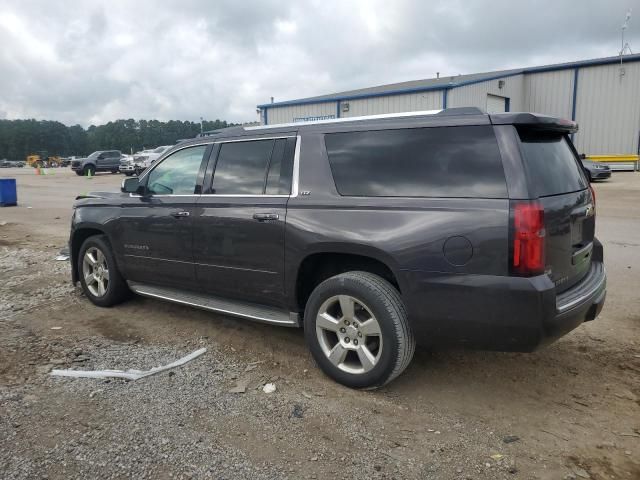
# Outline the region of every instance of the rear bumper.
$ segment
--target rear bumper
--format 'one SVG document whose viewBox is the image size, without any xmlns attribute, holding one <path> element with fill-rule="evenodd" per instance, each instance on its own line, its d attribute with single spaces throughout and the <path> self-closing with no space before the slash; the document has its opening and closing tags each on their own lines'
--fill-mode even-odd
<svg viewBox="0 0 640 480">
<path fill-rule="evenodd" d="M 611 171 L 609 170 L 603 170 L 599 171 L 597 170 L 591 172 L 591 177 L 594 181 L 595 180 L 607 179 L 611 177 Z"/>
<path fill-rule="evenodd" d="M 602 262 L 594 259 L 590 271 L 580 283 L 560 295 L 556 295 L 555 286 L 547 275 L 529 278 L 470 275 L 425 274 L 417 272 L 408 272 L 409 290 L 403 293 L 413 330 L 419 343 L 432 346 L 459 345 L 489 350 L 512 351 L 531 351 L 550 343 L 587 321 L 595 319 L 602 309 L 606 295 L 606 272 Z"/>
</svg>

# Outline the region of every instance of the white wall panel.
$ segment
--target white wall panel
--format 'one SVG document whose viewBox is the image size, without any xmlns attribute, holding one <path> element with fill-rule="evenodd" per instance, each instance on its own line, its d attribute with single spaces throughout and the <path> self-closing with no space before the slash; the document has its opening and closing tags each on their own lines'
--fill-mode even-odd
<svg viewBox="0 0 640 480">
<path fill-rule="evenodd" d="M 340 104 L 349 103 L 349 112 L 341 112 L 340 117 L 349 117 L 380 114 L 442 109 L 442 91 L 429 91 L 425 92 L 398 95 L 394 95 L 350 100 L 341 102 Z"/>
<path fill-rule="evenodd" d="M 573 92 L 574 72 L 573 68 L 564 70 L 526 74 L 524 80 L 524 91 L 523 106 L 525 111 L 535 112 L 567 119 L 571 119 L 572 112 Z"/>
<path fill-rule="evenodd" d="M 269 125 L 294 122 L 297 118 L 320 117 L 328 117 L 335 118 L 336 114 L 336 102 L 328 102 L 324 103 L 268 107 L 267 120 Z"/>
<path fill-rule="evenodd" d="M 500 79 L 492 80 L 465 86 L 454 88 L 449 91 L 447 101 L 447 107 L 477 107 L 486 112 L 487 102 L 487 94 L 510 98 L 510 111 L 524 111 L 523 98 L 523 94 L 524 82 L 523 75 L 515 75 Z M 503 87 L 499 89 L 499 80 L 505 81 Z"/>
<path fill-rule="evenodd" d="M 579 130 L 574 140 L 580 153 L 595 154 L 637 154 L 640 126 L 640 61 L 623 64 L 625 74 L 621 76 L 619 64 L 583 68 L 579 69 L 576 114 L 576 119 L 579 125 Z"/>
</svg>

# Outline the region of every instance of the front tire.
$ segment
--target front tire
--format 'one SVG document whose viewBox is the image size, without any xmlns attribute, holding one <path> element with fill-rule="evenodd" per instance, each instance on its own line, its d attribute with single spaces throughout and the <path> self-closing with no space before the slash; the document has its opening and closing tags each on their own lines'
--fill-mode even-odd
<svg viewBox="0 0 640 480">
<path fill-rule="evenodd" d="M 126 282 L 119 271 L 107 237 L 103 235 L 96 235 L 85 240 L 80 249 L 77 263 L 78 275 L 83 291 L 92 303 L 101 307 L 110 307 L 122 302 L 127 298 L 129 291 Z"/>
<path fill-rule="evenodd" d="M 83 175 L 86 176 L 90 176 L 88 175 L 95 176 L 96 168 L 92 166 L 85 166 L 83 170 Z"/>
<path fill-rule="evenodd" d="M 399 292 L 390 283 L 378 276 L 367 272 L 348 272 L 327 279 L 314 289 L 305 308 L 304 324 L 306 341 L 315 360 L 324 373 L 337 382 L 352 388 L 379 388 L 396 378 L 404 371 L 411 361 L 415 348 L 415 342 Z"/>
</svg>

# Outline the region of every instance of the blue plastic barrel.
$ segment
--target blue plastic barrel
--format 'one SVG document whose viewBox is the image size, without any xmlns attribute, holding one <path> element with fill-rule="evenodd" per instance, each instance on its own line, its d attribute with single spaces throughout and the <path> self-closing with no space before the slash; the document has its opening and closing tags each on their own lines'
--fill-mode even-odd
<svg viewBox="0 0 640 480">
<path fill-rule="evenodd" d="M 14 206 L 17 205 L 17 196 L 16 179 L 0 179 L 0 207 Z"/>
</svg>

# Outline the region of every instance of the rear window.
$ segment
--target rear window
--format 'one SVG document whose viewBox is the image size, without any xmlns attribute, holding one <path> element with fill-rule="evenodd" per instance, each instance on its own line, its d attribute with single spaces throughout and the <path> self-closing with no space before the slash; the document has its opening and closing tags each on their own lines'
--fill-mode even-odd
<svg viewBox="0 0 640 480">
<path fill-rule="evenodd" d="M 526 163 L 530 181 L 535 189 L 538 196 L 550 196 L 578 191 L 587 188 L 587 182 L 583 174 L 582 169 L 570 146 L 566 137 L 560 134 L 530 131 L 519 131 L 522 148 Z"/>
<path fill-rule="evenodd" d="M 505 198 L 507 194 L 505 178 L 500 155 L 492 126 L 465 126 L 336 133 L 325 135 L 325 141 L 329 160 L 337 190 L 343 196 L 400 197 L 466 197 Z"/>
</svg>

